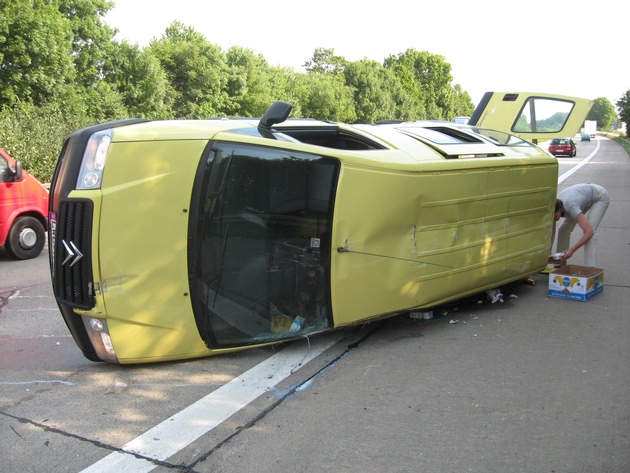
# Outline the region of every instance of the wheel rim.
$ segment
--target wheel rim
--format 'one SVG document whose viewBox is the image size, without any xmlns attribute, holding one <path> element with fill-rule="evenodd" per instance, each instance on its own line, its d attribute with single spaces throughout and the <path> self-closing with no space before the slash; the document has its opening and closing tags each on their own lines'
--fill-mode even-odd
<svg viewBox="0 0 630 473">
<path fill-rule="evenodd" d="M 20 232 L 18 240 L 21 247 L 27 249 L 33 248 L 37 242 L 37 235 L 35 231 L 31 228 L 27 227 Z"/>
</svg>

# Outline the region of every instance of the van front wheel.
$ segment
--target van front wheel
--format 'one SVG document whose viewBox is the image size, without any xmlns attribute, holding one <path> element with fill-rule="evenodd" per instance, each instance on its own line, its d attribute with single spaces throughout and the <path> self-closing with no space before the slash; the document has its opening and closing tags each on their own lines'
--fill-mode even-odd
<svg viewBox="0 0 630 473">
<path fill-rule="evenodd" d="M 38 256 L 42 252 L 45 242 L 45 231 L 44 227 L 40 221 L 33 217 L 26 216 L 16 219 L 8 235 L 6 243 L 6 250 L 12 257 L 22 260 L 34 258 Z"/>
</svg>

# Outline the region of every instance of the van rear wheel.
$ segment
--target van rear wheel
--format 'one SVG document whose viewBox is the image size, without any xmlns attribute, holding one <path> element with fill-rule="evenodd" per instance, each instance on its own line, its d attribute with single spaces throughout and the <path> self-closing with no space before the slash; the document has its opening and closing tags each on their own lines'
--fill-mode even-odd
<svg viewBox="0 0 630 473">
<path fill-rule="evenodd" d="M 33 217 L 26 216 L 16 219 L 9 232 L 6 244 L 6 250 L 12 257 L 22 260 L 34 258 L 38 256 L 42 252 L 45 242 L 45 231 L 44 227 L 40 221 Z"/>
</svg>

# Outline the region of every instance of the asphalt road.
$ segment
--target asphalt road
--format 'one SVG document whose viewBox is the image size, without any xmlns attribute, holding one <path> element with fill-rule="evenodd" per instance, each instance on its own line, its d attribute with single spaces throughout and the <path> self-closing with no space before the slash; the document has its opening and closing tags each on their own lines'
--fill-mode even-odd
<svg viewBox="0 0 630 473">
<path fill-rule="evenodd" d="M 430 321 L 402 317 L 281 347 L 182 362 L 135 366 L 120 366 L 90 362 L 81 356 L 59 315 L 50 286 L 46 252 L 33 261 L 13 261 L 0 249 L 0 470 L 8 472 L 148 471 L 235 472 L 489 472 L 626 473 L 630 470 L 630 297 L 630 251 L 630 158 L 617 144 L 601 137 L 592 143 L 578 143 L 577 158 L 559 158 L 563 186 L 579 182 L 597 182 L 607 188 L 613 200 L 600 228 L 600 265 L 605 271 L 605 291 L 586 303 L 547 298 L 546 275 L 534 275 L 538 285 L 516 284 L 503 288 L 504 302 L 490 303 L 483 295 L 443 307 Z M 587 157 L 591 160 L 566 178 L 566 171 Z"/>
</svg>

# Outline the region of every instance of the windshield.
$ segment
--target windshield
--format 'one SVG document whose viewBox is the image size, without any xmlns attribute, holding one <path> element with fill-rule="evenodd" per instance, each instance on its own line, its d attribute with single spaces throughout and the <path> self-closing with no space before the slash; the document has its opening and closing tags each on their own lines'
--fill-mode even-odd
<svg viewBox="0 0 630 473">
<path fill-rule="evenodd" d="M 328 329 L 331 325 L 329 277 L 330 267 L 330 242 L 333 200 L 339 162 L 317 156 L 278 149 L 227 143 L 216 143 L 207 161 L 203 159 L 198 171 L 194 190 L 189 232 L 191 236 L 189 258 L 192 298 L 196 321 L 201 335 L 211 349 L 262 343 L 307 335 Z"/>
</svg>

